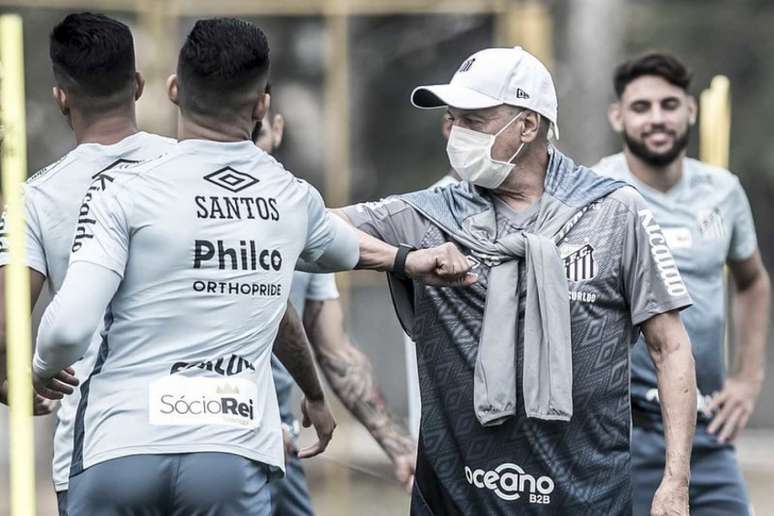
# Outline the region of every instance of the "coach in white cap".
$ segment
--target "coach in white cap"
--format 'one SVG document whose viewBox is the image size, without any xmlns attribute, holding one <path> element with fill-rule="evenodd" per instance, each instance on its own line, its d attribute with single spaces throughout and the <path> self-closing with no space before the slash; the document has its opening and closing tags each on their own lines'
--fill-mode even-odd
<svg viewBox="0 0 774 516">
<path fill-rule="evenodd" d="M 447 147 L 449 160 L 463 182 L 440 189 L 423 191 L 345 208 L 343 212 L 357 228 L 401 247 L 390 281 L 397 314 L 417 345 L 422 402 L 422 415 L 412 514 L 530 514 L 615 515 L 631 513 L 629 375 L 629 348 L 642 330 L 658 372 L 660 395 L 667 428 L 665 476 L 653 503 L 653 514 L 687 515 L 690 446 L 694 428 L 695 378 L 689 341 L 677 312 L 691 303 L 659 227 L 636 190 L 576 164 L 549 143 L 549 137 L 558 135 L 556 93 L 550 74 L 540 60 L 518 47 L 485 49 L 464 60 L 449 84 L 418 87 L 411 96 L 417 108 L 446 108 L 453 122 Z M 475 263 L 480 280 L 472 287 L 454 290 L 427 286 L 406 279 L 400 268 L 400 256 L 412 249 L 436 245 L 452 241 Z"/>
</svg>

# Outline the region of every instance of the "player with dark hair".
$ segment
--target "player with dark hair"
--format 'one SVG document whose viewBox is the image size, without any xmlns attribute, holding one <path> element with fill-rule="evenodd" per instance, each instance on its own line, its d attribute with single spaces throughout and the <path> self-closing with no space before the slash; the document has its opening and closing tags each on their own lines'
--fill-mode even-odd
<svg viewBox="0 0 774 516">
<path fill-rule="evenodd" d="M 769 277 L 760 257 L 751 209 L 739 180 L 729 171 L 686 157 L 686 147 L 697 112 L 696 101 L 689 91 L 691 75 L 676 57 L 663 53 L 649 53 L 618 65 L 613 79 L 617 100 L 610 106 L 609 117 L 613 129 L 622 136 L 624 147 L 621 153 L 605 158 L 594 168 L 603 173 L 634 184 L 641 193 L 663 229 L 663 238 L 670 248 L 695 304 L 681 314 L 692 344 L 697 376 L 697 424 L 691 461 L 690 497 L 691 515 L 749 515 L 749 499 L 731 442 L 745 427 L 757 401 L 763 381 L 770 298 Z M 656 373 L 641 338 L 632 354 L 632 462 L 634 515 L 646 515 L 664 468 L 664 426 Z M 736 352 L 734 372 L 726 378 L 724 363 L 725 307 L 724 267 L 731 272 Z"/>
<path fill-rule="evenodd" d="M 90 195 L 108 186 L 131 165 L 156 157 L 172 148 L 174 140 L 137 130 L 135 102 L 143 93 L 144 79 L 136 69 L 132 34 L 125 24 L 99 14 L 79 13 L 67 15 L 50 33 L 50 53 L 54 78 L 53 97 L 73 131 L 77 146 L 63 157 L 32 176 L 25 185 L 26 258 L 30 278 L 32 305 L 40 298 L 45 282 L 53 295 L 62 287 L 71 250 L 93 237 L 87 223 L 90 218 L 88 207 L 82 200 L 91 183 Z M 61 515 L 66 514 L 68 484 L 73 446 L 74 422 L 81 391 L 76 389 L 73 394 L 62 399 L 54 439 L 53 480 Z M 92 367 L 97 354 L 99 335 L 83 335 L 83 344 L 94 341 L 70 372 L 82 378 Z M 5 268 L 9 259 L 5 243 L 4 223 L 0 222 L 0 286 L 5 282 Z M 5 330 L 5 290 L 0 287 L 0 332 Z M 36 401 L 36 413 L 47 413 L 52 407 Z M 77 383 L 69 373 L 60 377 L 63 383 L 71 385 Z M 0 385 L 0 401 L 4 402 L 7 383 Z M 0 341 L 4 346 L 6 336 L 2 333 Z M 60 384 L 68 392 L 73 389 Z"/>
<path fill-rule="evenodd" d="M 179 143 L 164 156 L 138 165 L 115 179 L 109 189 L 93 192 L 88 201 L 89 216 L 76 231 L 90 236 L 76 241 L 63 285 L 43 316 L 33 366 L 34 383 L 39 394 L 59 390 L 54 376 L 85 353 L 85 342 L 104 318 L 105 326 L 94 365 L 84 382 L 76 419 L 68 507 L 70 516 L 101 514 L 268 514 L 270 498 L 266 483 L 284 469 L 282 434 L 269 363 L 274 339 L 285 311 L 292 273 L 300 257 L 312 268 L 331 271 L 358 268 L 389 270 L 396 266 L 417 279 L 444 285 L 468 285 L 476 281 L 465 258 L 452 245 L 404 254 L 391 246 L 357 232 L 326 211 L 317 190 L 297 179 L 249 140 L 254 126 L 265 114 L 271 98 L 264 93 L 269 71 L 269 47 L 259 27 L 233 18 L 198 20 L 179 53 L 178 74 L 168 79 L 169 98 L 180 107 Z M 315 426 L 321 441 L 301 453 L 309 456 L 324 450 L 334 424 L 321 389 L 305 388 L 304 418 Z M 308 382 L 315 374 L 296 376 Z"/>
</svg>

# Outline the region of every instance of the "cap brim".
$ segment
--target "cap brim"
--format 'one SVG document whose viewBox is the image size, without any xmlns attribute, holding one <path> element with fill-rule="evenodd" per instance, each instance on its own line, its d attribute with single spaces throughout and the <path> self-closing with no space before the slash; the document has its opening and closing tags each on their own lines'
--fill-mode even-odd
<svg viewBox="0 0 774 516">
<path fill-rule="evenodd" d="M 421 109 L 434 109 L 449 106 L 460 109 L 483 109 L 497 106 L 503 104 L 501 100 L 493 98 L 468 88 L 449 84 L 421 86 L 414 89 L 411 96 L 411 101 L 414 106 Z"/>
</svg>

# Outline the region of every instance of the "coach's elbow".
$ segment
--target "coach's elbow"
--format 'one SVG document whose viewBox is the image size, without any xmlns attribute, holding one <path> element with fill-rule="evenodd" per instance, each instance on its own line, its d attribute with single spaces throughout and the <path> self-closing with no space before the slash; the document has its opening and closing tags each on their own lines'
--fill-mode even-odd
<svg viewBox="0 0 774 516">
<path fill-rule="evenodd" d="M 657 369 L 670 359 L 679 357 L 682 361 L 687 360 L 693 362 L 690 340 L 678 312 L 676 310 L 657 315 L 644 323 L 643 330 L 647 347 L 653 361 Z"/>
</svg>

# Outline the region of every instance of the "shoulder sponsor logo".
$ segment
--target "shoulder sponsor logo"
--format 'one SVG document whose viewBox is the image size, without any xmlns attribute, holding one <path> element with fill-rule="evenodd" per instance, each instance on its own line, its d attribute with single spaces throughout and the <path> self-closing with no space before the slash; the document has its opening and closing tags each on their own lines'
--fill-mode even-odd
<svg viewBox="0 0 774 516">
<path fill-rule="evenodd" d="M 142 162 L 138 160 L 130 160 L 121 158 L 113 162 L 109 165 L 104 168 L 100 171 L 92 176 L 93 180 L 99 179 L 105 172 L 113 170 L 124 170 L 136 165 Z"/>
<path fill-rule="evenodd" d="M 129 168 L 141 162 L 136 160 L 118 159 L 92 176 L 93 181 L 86 193 L 79 209 L 77 224 L 73 243 L 71 251 L 76 252 L 82 248 L 85 239 L 90 239 L 94 237 L 93 228 L 96 223 L 96 219 L 91 216 L 91 202 L 96 194 L 103 192 L 115 181 L 115 175 L 107 172 Z"/>
<path fill-rule="evenodd" d="M 526 495 L 529 503 L 536 504 L 549 504 L 551 500 L 550 496 L 555 487 L 554 481 L 548 476 L 535 477 L 526 473 L 520 466 L 512 463 L 504 463 L 491 470 L 475 469 L 465 466 L 464 471 L 467 482 L 477 488 L 490 490 L 501 499 L 508 501 L 515 501 Z"/>
<path fill-rule="evenodd" d="M 722 214 L 718 208 L 714 208 L 714 209 L 701 212 L 697 218 L 699 229 L 702 239 L 707 240 L 719 240 L 724 238 L 726 234 L 726 230 L 724 224 L 724 220 Z"/>
<path fill-rule="evenodd" d="M 193 426 L 210 425 L 222 425 L 243 428 L 258 428 L 260 419 L 256 413 L 257 397 L 257 386 L 254 381 L 243 378 L 192 378 L 179 375 L 174 375 L 152 382 L 149 387 L 149 420 L 152 425 L 170 426 L 189 425 Z"/>
<path fill-rule="evenodd" d="M 648 209 L 643 209 L 638 212 L 640 221 L 648 236 L 651 254 L 660 277 L 668 292 L 672 296 L 682 296 L 687 294 L 687 289 L 683 282 L 676 264 L 659 225 L 655 221 L 652 211 Z"/>
<path fill-rule="evenodd" d="M 567 279 L 574 282 L 581 281 L 586 281 L 594 278 L 598 271 L 598 265 L 594 258 L 594 248 L 588 243 L 578 245 L 564 244 L 560 246 L 560 254 L 563 260 Z"/>
<path fill-rule="evenodd" d="M 258 183 L 259 180 L 248 174 L 237 170 L 229 166 L 227 166 L 204 176 L 205 180 L 219 187 L 223 188 L 232 192 L 237 193 Z"/>
</svg>

